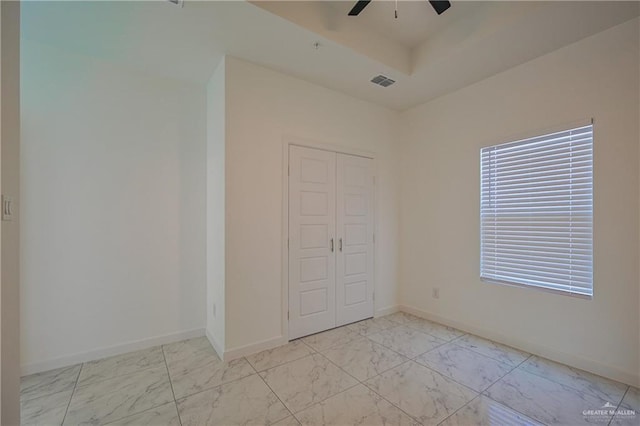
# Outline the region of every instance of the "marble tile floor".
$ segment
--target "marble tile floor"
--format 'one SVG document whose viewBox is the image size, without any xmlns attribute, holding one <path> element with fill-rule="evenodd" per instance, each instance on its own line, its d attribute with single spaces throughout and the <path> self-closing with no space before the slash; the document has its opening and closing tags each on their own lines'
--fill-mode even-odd
<svg viewBox="0 0 640 426">
<path fill-rule="evenodd" d="M 367 320 L 293 341 L 283 346 L 229 362 L 220 361 L 206 338 L 198 338 L 23 377 L 21 387 L 22 425 L 213 425 L 220 426 L 243 425 L 444 425 L 448 426 L 493 425 L 640 425 L 640 393 L 638 389 L 582 371 L 404 313 Z"/>
</svg>

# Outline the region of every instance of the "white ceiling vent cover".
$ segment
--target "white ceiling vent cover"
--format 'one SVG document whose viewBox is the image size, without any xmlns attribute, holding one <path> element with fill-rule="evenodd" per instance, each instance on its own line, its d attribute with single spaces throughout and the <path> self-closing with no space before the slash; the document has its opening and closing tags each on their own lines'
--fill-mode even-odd
<svg viewBox="0 0 640 426">
<path fill-rule="evenodd" d="M 383 75 L 378 75 L 371 80 L 372 83 L 379 85 L 383 87 L 387 87 L 395 83 L 395 80 L 392 79 Z"/>
</svg>

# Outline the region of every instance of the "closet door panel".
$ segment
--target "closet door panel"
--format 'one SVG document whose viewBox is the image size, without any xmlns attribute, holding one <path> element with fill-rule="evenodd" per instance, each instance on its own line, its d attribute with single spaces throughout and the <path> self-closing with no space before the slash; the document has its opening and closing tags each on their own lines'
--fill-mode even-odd
<svg viewBox="0 0 640 426">
<path fill-rule="evenodd" d="M 374 224 L 374 173 L 371 159 L 343 154 L 337 154 L 337 196 L 336 205 L 337 211 L 336 220 L 337 226 L 336 235 L 338 243 L 336 254 L 336 276 L 337 326 L 373 317 L 374 307 L 373 295 L 374 291 L 373 273 L 374 263 L 374 248 L 373 244 Z"/>
<path fill-rule="evenodd" d="M 289 155 L 289 338 L 293 339 L 335 327 L 336 323 L 336 272 L 335 265 L 336 193 L 336 153 L 291 145 Z"/>
</svg>

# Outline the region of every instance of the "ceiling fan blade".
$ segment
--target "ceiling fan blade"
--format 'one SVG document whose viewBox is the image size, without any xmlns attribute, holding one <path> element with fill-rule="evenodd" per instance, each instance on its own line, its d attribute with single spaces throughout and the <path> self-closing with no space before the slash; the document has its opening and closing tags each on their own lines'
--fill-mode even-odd
<svg viewBox="0 0 640 426">
<path fill-rule="evenodd" d="M 445 11 L 450 8 L 451 4 L 449 1 L 445 1 L 429 0 L 429 2 L 435 10 L 438 15 L 440 15 Z"/>
<path fill-rule="evenodd" d="M 370 0 L 365 0 L 363 1 L 358 1 L 348 14 L 350 16 L 356 16 L 372 1 Z"/>
</svg>

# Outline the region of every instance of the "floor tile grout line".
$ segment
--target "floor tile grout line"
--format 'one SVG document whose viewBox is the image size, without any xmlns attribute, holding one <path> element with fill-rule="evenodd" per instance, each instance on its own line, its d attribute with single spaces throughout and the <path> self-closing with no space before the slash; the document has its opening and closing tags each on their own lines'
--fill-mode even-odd
<svg viewBox="0 0 640 426">
<path fill-rule="evenodd" d="M 514 367 L 508 372 L 489 386 L 480 393 L 486 396 L 489 397 L 485 392 L 509 375 L 511 374 L 519 368 L 523 364 L 534 355 L 530 354 L 525 360 L 521 361 L 518 365 Z M 508 405 L 504 404 L 502 404 L 506 406 Z"/>
<path fill-rule="evenodd" d="M 443 423 L 447 419 L 452 416 L 466 406 L 479 397 L 483 396 L 492 400 L 499 404 L 503 405 L 508 408 L 518 413 L 527 418 L 532 418 L 525 414 L 502 402 L 496 401 L 491 398 L 485 392 L 490 388 L 500 381 L 509 374 L 516 370 L 521 365 L 529 359 L 533 355 L 529 355 L 528 357 L 515 367 L 512 366 L 512 369 L 481 391 L 471 400 L 442 421 Z M 532 419 L 538 422 L 542 424 L 539 420 Z M 486 357 L 494 360 L 496 359 L 490 357 Z M 463 384 L 458 382 L 453 379 L 456 383 Z M 477 393 L 478 391 L 473 390 Z"/>
<path fill-rule="evenodd" d="M 23 390 L 20 391 L 20 398 L 21 402 L 25 402 L 54 395 L 62 392 L 66 392 L 73 389 L 58 390 L 51 392 L 51 391 L 44 393 L 36 391 L 45 385 L 40 383 L 35 386 L 35 396 L 26 397 L 22 394 Z M 41 372 L 23 376 L 20 377 L 21 381 L 25 378 L 28 377 L 53 371 L 61 369 L 70 369 L 74 368 L 79 367 L 79 373 L 83 363 L 77 363 L 66 367 L 62 367 L 44 371 Z M 76 382 L 78 378 L 78 375 L 72 382 Z"/>
<path fill-rule="evenodd" d="M 304 408 L 300 410 L 295 413 L 289 410 L 297 421 L 300 422 L 300 421 L 296 415 L 296 413 L 299 413 L 305 410 L 321 403 L 328 399 L 345 392 L 359 385 L 364 385 L 367 389 L 371 389 L 357 378 L 349 373 L 331 360 L 327 356 L 320 352 L 315 353 L 319 355 L 326 359 L 329 363 L 333 365 L 337 368 L 342 372 L 353 378 L 357 383 L 335 394 L 331 395 Z M 277 397 L 278 395 L 272 390 Z M 288 409 L 286 405 L 284 406 Z M 310 356 L 314 354 L 308 355 Z M 412 416 L 409 417 L 413 418 Z M 406 362 L 409 360 L 405 361 Z"/>
<path fill-rule="evenodd" d="M 461 385 L 481 395 L 488 389 L 501 380 L 509 374 L 516 369 L 523 363 L 527 360 L 526 359 L 519 364 L 518 366 L 514 367 L 512 365 L 503 363 L 502 364 L 512 367 L 509 371 L 501 376 L 486 387 L 483 390 L 479 391 L 449 376 L 448 376 L 432 367 L 424 364 L 418 361 L 417 362 L 417 358 L 421 357 L 424 353 L 412 360 L 418 364 L 436 372 L 437 373 L 455 382 L 456 383 Z M 486 357 L 494 361 L 498 361 L 492 358 Z M 425 354 L 429 352 L 428 350 Z"/>
<path fill-rule="evenodd" d="M 221 386 L 235 382 L 255 374 L 256 373 L 252 373 L 226 382 L 224 382 L 214 386 L 191 393 L 187 395 L 181 396 L 180 400 L 208 391 L 212 390 Z M 233 361 L 236 361 L 242 359 L 244 359 L 247 364 L 253 369 L 251 365 L 246 359 L 246 357 L 241 357 L 231 361 Z M 230 362 L 226 362 L 219 359 L 220 358 L 216 356 L 221 363 L 228 364 Z M 174 393 L 174 399 L 177 405 L 177 400 Z M 185 358 L 181 358 L 182 361 Z M 167 371 L 168 369 L 168 363 L 167 365 Z M 204 368 L 203 366 L 199 368 Z M 170 372 L 169 375 L 170 378 Z M 191 339 L 186 339 L 189 340 Z"/>
<path fill-rule="evenodd" d="M 359 383 L 361 384 L 362 382 L 357 378 L 345 370 L 335 363 L 325 355 L 321 353 L 319 353 L 320 355 L 326 359 L 329 363 L 333 365 L 341 371 L 351 377 Z"/>
<path fill-rule="evenodd" d="M 385 343 L 378 342 L 368 336 L 364 336 L 373 342 L 378 344 L 399 354 L 403 356 L 412 360 L 425 354 L 433 350 L 437 349 L 458 339 L 462 337 L 467 334 L 457 337 L 450 340 L 443 339 L 420 330 L 414 329 L 416 328 L 408 327 L 413 330 L 437 339 L 444 342 L 426 351 L 421 353 L 414 357 L 410 357 L 384 344 Z M 372 335 L 378 334 L 383 332 L 379 332 L 377 333 L 373 333 Z"/>
<path fill-rule="evenodd" d="M 414 359 L 407 359 L 406 361 L 394 367 L 388 369 L 375 376 L 372 377 L 366 380 L 368 381 L 385 373 L 386 372 L 399 367 L 407 363 L 412 361 L 417 364 L 435 372 L 436 373 L 468 389 L 476 394 L 474 397 L 450 415 L 443 419 L 441 423 L 453 415 L 458 411 L 463 408 L 474 400 L 481 396 L 484 396 L 492 400 L 494 400 L 484 393 L 488 388 L 492 386 L 518 367 L 516 367 L 486 388 L 484 391 L 479 392 L 462 383 L 459 382 L 437 371 L 418 362 Z M 417 421 L 415 417 L 407 413 L 395 404 L 387 399 L 363 382 L 362 384 L 394 406 Z M 507 405 L 497 401 L 496 402 L 503 405 L 527 418 L 530 417 Z M 536 421 L 542 424 L 543 423 L 537 420 Z M 417 356 L 417 358 L 425 353 Z M 430 352 L 428 351 L 424 353 Z M 525 360 L 521 362 L 527 361 Z"/>
<path fill-rule="evenodd" d="M 389 347 L 382 344 L 371 339 L 368 340 L 374 344 L 380 346 L 397 354 L 408 360 L 411 359 L 411 358 Z"/>
<path fill-rule="evenodd" d="M 318 353 L 325 357 L 330 363 L 334 365 L 339 369 L 355 379 L 359 383 L 343 391 L 331 396 L 331 397 L 347 391 L 357 386 L 358 384 L 363 386 L 386 401 L 394 407 L 395 407 L 406 415 L 420 424 L 423 422 L 418 421 L 415 417 L 411 415 L 369 387 L 365 382 L 379 376 L 387 371 L 391 370 L 411 361 L 411 359 L 401 354 L 399 354 L 403 356 L 407 359 L 401 363 L 365 380 L 366 381 L 361 381 L 357 378 L 353 376 L 322 353 Z M 322 402 L 330 397 L 318 402 L 318 404 Z M 294 415 L 294 416 L 300 423 L 300 420 Z M 372 340 L 371 340 L 373 343 L 378 343 Z M 313 404 L 312 406 L 317 405 Z M 386 347 L 382 345 L 381 346 Z"/>
<path fill-rule="evenodd" d="M 291 362 L 299 360 L 315 353 L 319 353 L 319 352 L 307 344 L 300 338 L 288 342 L 283 345 L 277 347 L 252 354 L 244 357 L 247 361 L 254 369 L 258 373 L 277 367 L 284 365 Z M 255 367 L 251 361 L 249 361 L 249 357 L 260 354 L 260 353 L 273 351 L 293 343 L 298 341 L 305 347 L 313 352 L 310 354 L 303 355 L 297 358 L 283 362 L 279 364 L 275 365 L 259 370 Z"/>
<path fill-rule="evenodd" d="M 446 339 L 435 335 L 435 334 L 427 332 L 422 329 L 417 325 L 413 325 L 410 323 L 405 325 L 408 325 L 406 326 L 414 330 L 419 331 L 425 334 L 427 334 L 433 337 L 441 340 L 445 340 L 449 343 L 463 336 L 457 336 L 451 339 Z M 461 332 L 463 332 L 462 331 L 455 329 L 453 329 Z M 442 325 L 442 327 L 447 327 L 443 325 Z M 435 323 L 436 324 L 440 325 L 441 324 Z"/>
<path fill-rule="evenodd" d="M 394 403 L 378 392 L 377 392 L 368 385 L 363 382 L 361 384 L 376 395 L 377 395 L 381 398 L 387 402 L 392 406 L 396 408 L 413 420 L 417 422 L 418 424 L 422 425 L 424 424 L 414 416 L 410 414 Z M 391 368 L 379 374 L 366 380 L 368 381 L 383 374 L 388 371 L 394 368 L 398 367 L 411 361 L 412 360 L 408 359 L 399 365 Z"/>
<path fill-rule="evenodd" d="M 627 388 L 624 393 L 620 401 L 617 405 L 613 415 L 612 414 L 611 418 L 607 424 L 607 426 L 610 426 L 613 421 L 613 420 L 620 409 L 620 407 L 630 389 L 630 387 L 631 386 L 627 385 Z"/>
<path fill-rule="evenodd" d="M 510 371 L 488 387 L 481 393 L 481 395 L 497 403 L 502 405 L 519 414 L 525 417 L 525 418 L 529 418 L 543 425 L 547 425 L 540 420 L 536 419 L 532 416 L 526 414 L 517 409 L 514 408 L 504 402 L 498 401 L 490 396 L 485 392 L 502 380 L 507 376 L 512 373 L 533 356 L 533 354 L 529 354 L 529 356 Z"/>
<path fill-rule="evenodd" d="M 270 367 L 259 370 L 247 359 L 247 361 L 255 371 L 259 374 L 262 372 L 278 367 L 280 367 L 289 363 L 300 360 L 300 359 L 304 358 L 319 352 L 312 352 L 314 353 L 307 354 L 294 359 L 289 360 L 276 365 L 270 366 Z"/>
<path fill-rule="evenodd" d="M 509 368 L 509 372 L 519 367 L 523 363 L 527 361 L 531 357 L 530 353 L 524 360 L 519 363 L 515 365 L 511 363 L 495 358 L 471 349 L 467 347 L 459 345 L 454 343 L 455 338 L 454 340 L 448 342 L 433 349 L 439 349 L 446 345 L 452 344 L 457 348 L 461 350 L 471 352 L 473 356 L 477 356 L 485 358 Z M 426 352 L 419 355 L 419 357 L 425 354 Z"/>
<path fill-rule="evenodd" d="M 457 413 L 477 399 L 483 395 L 480 393 L 477 395 L 472 399 L 460 407 L 451 414 L 437 424 L 439 426 L 443 424 L 448 419 L 452 417 Z"/>
<path fill-rule="evenodd" d="M 104 382 L 105 381 L 120 378 L 141 372 L 146 371 L 150 369 L 159 367 L 163 363 L 159 362 L 158 363 L 138 369 L 132 372 L 121 374 L 115 375 L 117 376 L 103 378 L 87 384 L 85 384 L 78 382 L 80 388 Z M 86 363 L 83 363 L 83 367 L 84 365 Z"/>
<path fill-rule="evenodd" d="M 105 426 L 121 420 L 141 414 L 158 408 L 163 406 L 169 404 L 173 403 L 175 406 L 179 421 L 181 426 L 182 425 L 177 408 L 176 400 L 174 395 L 174 400 L 157 405 L 135 413 L 131 413 L 125 416 L 112 419 L 107 423 L 105 423 Z M 167 374 L 170 382 L 170 377 L 167 368 Z M 121 375 L 116 377 L 122 377 L 126 375 Z M 94 383 L 89 384 L 85 386 L 93 385 Z M 149 368 L 145 369 L 139 371 L 145 371 Z M 135 374 L 138 372 L 130 373 L 131 374 Z M 75 395 L 75 388 L 74 393 Z M 66 412 L 65 417 L 66 419 Z M 166 362 L 165 365 L 166 367 Z M 100 382 L 95 382 L 98 383 Z"/>
<path fill-rule="evenodd" d="M 164 345 L 160 345 L 161 350 L 162 352 L 164 363 L 169 381 L 174 403 L 178 417 L 178 420 L 180 424 L 180 426 L 182 426 L 182 421 L 178 407 L 174 389 L 173 386 L 170 372 L 168 367 L 168 363 L 166 359 L 166 355 L 164 349 Z"/>
<path fill-rule="evenodd" d="M 253 365 L 252 366 L 257 373 L 265 383 L 279 399 L 295 419 L 300 422 L 296 414 L 321 403 L 330 398 L 337 395 L 347 391 L 359 385 L 363 385 L 368 388 L 365 384 L 358 379 L 347 372 L 328 358 L 322 352 L 318 351 L 305 342 L 303 340 L 303 343 L 312 349 L 314 353 L 305 356 L 279 365 L 271 368 L 280 367 L 304 358 L 310 357 L 314 355 L 320 355 L 330 363 L 340 370 L 342 372 L 353 378 L 357 383 L 335 394 L 331 395 L 304 408 L 300 410 L 295 413 L 282 401 L 275 391 L 271 388 L 263 377 L 257 371 Z M 261 371 L 263 372 L 269 370 L 272 368 Z M 338 346 L 335 345 L 331 347 Z"/>
<path fill-rule="evenodd" d="M 65 413 L 62 420 L 61 425 L 64 425 L 73 397 L 75 394 L 80 376 L 85 363 L 82 363 L 75 381 L 73 390 L 65 411 Z"/>
<path fill-rule="evenodd" d="M 319 352 L 316 350 L 311 346 L 304 341 L 303 338 L 300 338 L 300 342 L 301 342 L 307 347 L 313 351 L 315 353 Z"/>
<path fill-rule="evenodd" d="M 452 341 L 452 343 L 459 347 L 470 350 L 475 353 L 492 359 L 499 362 L 513 366 L 515 365 L 510 362 L 506 362 L 495 357 L 484 354 L 472 348 L 465 346 L 461 345 L 458 343 Z M 517 364 L 514 368 L 518 367 L 524 362 L 529 359 L 533 355 L 514 348 L 512 348 L 518 351 L 527 354 L 527 356 L 524 360 Z M 492 343 L 493 341 L 476 336 L 481 339 L 486 340 Z M 466 334 L 466 336 L 474 336 L 476 335 Z M 458 340 L 465 336 L 461 336 L 461 337 L 454 340 Z M 501 345 L 503 344 L 497 343 Z M 505 346 L 507 345 L 502 345 Z"/>
<path fill-rule="evenodd" d="M 444 379 L 449 380 L 471 391 L 476 394 L 482 394 L 483 391 L 478 391 L 465 384 L 464 384 L 445 375 L 431 367 L 422 364 L 412 359 L 413 362 L 429 370 L 430 370 L 443 377 Z"/>
<path fill-rule="evenodd" d="M 205 388 L 189 394 L 182 396 L 178 399 L 182 400 L 192 396 L 218 388 L 224 385 L 230 384 L 254 375 L 256 373 L 252 373 L 229 381 L 224 382 L 214 386 Z M 237 358 L 240 359 L 242 358 Z M 177 404 L 177 399 L 176 402 Z"/>
<path fill-rule="evenodd" d="M 372 339 L 369 339 L 373 342 L 400 355 L 410 360 L 413 360 L 414 358 L 409 356 L 390 347 L 382 343 L 376 341 Z M 422 355 L 442 345 L 439 345 L 427 351 L 423 352 L 416 356 L 417 357 Z"/>
<path fill-rule="evenodd" d="M 366 386 L 365 382 L 369 381 L 388 372 L 389 371 L 398 368 L 407 363 L 411 361 L 413 361 L 409 358 L 405 357 L 405 360 L 398 364 L 394 366 L 384 370 L 381 372 L 369 378 L 362 382 Z"/>
<path fill-rule="evenodd" d="M 350 390 L 362 384 L 362 383 L 359 382 L 342 390 L 334 394 L 313 403 L 295 412 L 292 412 L 295 419 L 300 423 L 302 423 L 301 422 L 296 415 L 296 414 L 300 414 L 300 413 L 318 405 L 337 395 L 341 394 Z"/>
<path fill-rule="evenodd" d="M 538 355 L 531 354 L 528 358 L 522 362 L 510 372 L 507 374 L 510 374 L 517 369 L 521 372 L 524 373 L 535 376 L 539 378 L 545 379 L 553 383 L 562 387 L 571 389 L 573 391 L 579 392 L 583 392 L 587 394 L 592 397 L 599 399 L 603 399 L 601 396 L 597 395 L 592 392 L 579 389 L 571 385 L 555 380 L 553 375 L 549 376 L 546 376 L 529 371 L 525 369 L 521 369 L 521 367 L 528 359 Z M 620 401 L 621 403 L 628 389 L 629 385 L 619 382 L 611 380 L 614 382 L 622 384 L 627 387 Z M 568 365 L 560 364 L 565 366 L 570 368 Z"/>
<path fill-rule="evenodd" d="M 544 375 L 531 371 L 522 368 L 520 371 L 540 377 L 546 379 L 555 383 L 559 385 L 568 387 L 576 391 L 581 392 L 585 391 L 573 386 L 556 380 L 554 375 Z M 570 366 L 566 364 L 558 363 L 556 364 L 566 367 L 572 370 L 577 370 L 586 372 L 586 373 L 597 377 L 601 377 L 602 379 L 626 386 L 627 388 L 623 394 L 623 399 L 627 391 L 629 386 L 627 384 L 603 377 L 587 371 L 578 369 Z M 519 364 L 514 370 L 519 368 L 527 361 L 534 356 L 556 363 L 556 362 L 540 356 L 534 354 L 530 354 L 528 358 Z M 591 396 L 595 396 L 599 398 L 599 396 L 587 391 Z M 586 382 L 593 382 L 589 379 L 585 378 Z M 621 398 L 620 402 L 623 400 Z"/>
<path fill-rule="evenodd" d="M 441 423 L 457 412 L 472 401 L 482 395 L 482 393 L 470 388 L 470 387 L 456 381 L 433 369 L 428 367 L 421 364 L 413 358 L 407 358 L 407 360 L 376 375 L 367 379 L 368 381 L 380 376 L 388 371 L 392 370 L 412 361 L 417 364 L 431 370 L 440 375 L 451 380 L 452 381 L 470 390 L 476 394 L 472 399 L 468 401 L 452 414 L 443 419 Z M 361 381 L 361 383 L 373 392 L 405 414 L 419 423 L 422 424 L 418 419 L 405 411 L 379 393 L 372 389 L 365 383 Z M 421 354 L 415 357 L 417 358 L 429 352 L 434 349 L 430 349 L 430 350 Z"/>
<path fill-rule="evenodd" d="M 112 424 L 121 420 L 128 419 L 126 418 L 137 416 L 159 408 L 169 404 L 175 404 L 175 401 L 170 401 L 162 404 L 151 407 L 141 411 L 118 418 L 110 420 L 109 423 L 101 423 L 101 425 L 106 426 L 108 426 Z M 177 412 L 177 408 L 176 406 L 176 410 Z"/>
<path fill-rule="evenodd" d="M 311 357 L 314 355 L 320 355 L 320 353 L 318 352 L 313 352 L 315 353 L 308 354 L 300 358 L 298 358 L 294 360 L 288 361 L 282 364 L 275 366 L 262 370 L 261 370 L 256 374 L 260 374 L 265 372 L 271 370 L 282 367 L 286 365 L 306 358 Z"/>
<path fill-rule="evenodd" d="M 256 374 L 269 389 L 276 397 L 289 413 L 291 417 L 292 415 L 297 421 L 297 419 L 293 413 L 289 408 L 282 400 L 280 397 L 271 387 L 252 364 L 245 358 L 245 359 L 250 365 L 256 373 Z M 286 416 L 285 418 L 277 420 L 276 422 L 286 419 Z"/>
</svg>

